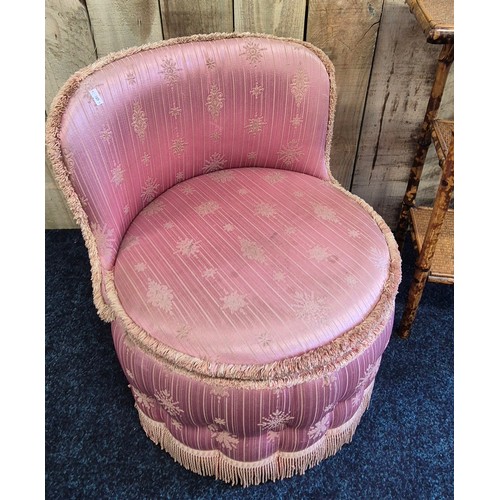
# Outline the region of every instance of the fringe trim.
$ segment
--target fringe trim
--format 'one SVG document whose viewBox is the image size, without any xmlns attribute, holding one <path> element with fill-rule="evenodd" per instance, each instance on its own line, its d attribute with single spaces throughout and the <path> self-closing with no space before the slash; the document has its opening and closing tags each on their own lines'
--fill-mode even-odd
<svg viewBox="0 0 500 500">
<path fill-rule="evenodd" d="M 47 150 L 55 180 L 66 200 L 76 222 L 80 226 L 85 244 L 88 250 L 90 261 L 94 303 L 101 319 L 107 322 L 113 321 L 115 317 L 113 309 L 107 304 L 102 292 L 103 273 L 95 237 L 92 231 L 85 211 L 78 196 L 75 191 L 70 179 L 68 169 L 64 161 L 60 139 L 60 132 L 62 119 L 70 100 L 85 79 L 103 67 L 115 61 L 140 52 L 168 46 L 199 41 L 207 41 L 245 37 L 265 38 L 296 43 L 309 49 L 322 61 L 328 74 L 330 81 L 329 117 L 327 128 L 325 148 L 325 167 L 330 176 L 329 160 L 333 131 L 334 116 L 337 98 L 334 67 L 331 61 L 323 51 L 308 42 L 292 38 L 279 37 L 267 34 L 246 32 L 244 33 L 221 33 L 203 34 L 174 38 L 130 48 L 111 53 L 104 57 L 100 58 L 90 65 L 74 73 L 61 88 L 53 100 L 46 124 L 46 140 Z"/>
<path fill-rule="evenodd" d="M 177 462 L 187 469 L 203 476 L 212 476 L 225 482 L 246 487 L 263 483 L 270 480 L 274 481 L 302 474 L 322 461 L 338 452 L 344 444 L 351 442 L 362 416 L 369 406 L 374 384 L 372 383 L 365 391 L 364 397 L 356 412 L 350 420 L 337 428 L 328 430 L 320 440 L 306 449 L 295 452 L 283 452 L 279 451 L 267 458 L 256 462 L 244 462 L 231 459 L 218 450 L 196 450 L 185 445 L 176 439 L 169 431 L 165 424 L 149 418 L 136 404 L 140 422 L 147 436 L 164 450 Z"/>
<path fill-rule="evenodd" d="M 157 360 L 171 371 L 203 381 L 209 380 L 211 384 L 232 387 L 255 389 L 270 387 L 277 388 L 285 386 L 289 387 L 315 379 L 338 370 L 345 366 L 371 346 L 382 333 L 394 312 L 394 303 L 401 278 L 401 259 L 397 244 L 390 229 L 372 207 L 363 200 L 340 186 L 333 187 L 339 189 L 361 206 L 375 220 L 385 237 L 390 255 L 390 261 L 388 277 L 377 304 L 362 322 L 341 336 L 326 344 L 301 355 L 262 365 L 243 365 L 220 363 L 194 357 L 174 350 L 153 337 L 130 318 L 121 305 L 115 285 L 113 271 L 108 271 L 105 277 L 105 287 L 110 306 L 126 332 L 127 340 Z"/>
<path fill-rule="evenodd" d="M 125 332 L 127 340 L 173 372 L 192 378 L 215 385 L 253 389 L 288 387 L 316 379 L 338 370 L 345 366 L 371 346 L 383 332 L 394 311 L 394 302 L 401 276 L 400 258 L 396 243 L 388 228 L 392 240 L 390 251 L 394 253 L 391 263 L 391 270 L 379 300 L 375 307 L 361 323 L 341 336 L 326 344 L 301 355 L 261 365 L 226 364 L 198 358 L 176 351 L 157 340 L 133 321 L 124 310 L 115 287 L 113 271 L 108 271 L 105 277 L 105 289 L 110 304 Z"/>
</svg>

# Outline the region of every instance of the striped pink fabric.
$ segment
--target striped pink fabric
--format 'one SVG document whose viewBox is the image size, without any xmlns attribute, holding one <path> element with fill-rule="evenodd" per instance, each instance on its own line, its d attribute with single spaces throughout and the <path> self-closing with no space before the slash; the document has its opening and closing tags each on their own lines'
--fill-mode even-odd
<svg viewBox="0 0 500 500">
<path fill-rule="evenodd" d="M 193 357 L 231 364 L 264 364 L 298 355 L 325 344 L 362 322 L 377 302 L 388 275 L 389 255 L 385 239 L 371 216 L 358 204 L 328 182 L 302 173 L 248 167 L 239 169 L 228 169 L 187 180 L 171 188 L 145 208 L 133 221 L 124 238 L 117 257 L 115 269 L 115 283 L 120 302 L 131 319 L 163 344 Z"/>
<path fill-rule="evenodd" d="M 122 237 L 131 221 L 154 198 L 176 183 L 203 173 L 231 167 L 255 166 L 295 170 L 326 179 L 328 170 L 324 160 L 326 127 L 328 116 L 330 83 L 323 62 L 303 45 L 273 39 L 248 37 L 234 38 L 168 46 L 143 51 L 109 63 L 88 77 L 72 97 L 62 121 L 61 136 L 64 154 L 76 191 L 84 203 L 93 231 L 97 235 L 103 269 L 111 269 Z"/>
<path fill-rule="evenodd" d="M 323 377 L 290 387 L 250 389 L 241 389 L 216 385 L 174 372 L 166 368 L 162 363 L 128 343 L 121 324 L 113 322 L 113 337 L 118 357 L 131 387 L 138 409 L 155 421 L 164 423 L 175 439 L 192 449 L 194 453 L 204 450 L 219 450 L 223 455 L 246 463 L 262 460 L 279 452 L 300 452 L 322 439 L 329 429 L 339 428 L 353 417 L 373 383 L 380 364 L 380 358 L 389 340 L 392 327 L 391 319 L 382 333 L 370 347 L 348 365 Z"/>
</svg>

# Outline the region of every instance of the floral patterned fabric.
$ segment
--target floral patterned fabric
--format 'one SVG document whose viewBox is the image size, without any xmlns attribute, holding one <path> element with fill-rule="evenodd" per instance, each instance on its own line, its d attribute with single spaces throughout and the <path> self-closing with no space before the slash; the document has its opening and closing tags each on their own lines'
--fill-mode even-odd
<svg viewBox="0 0 500 500">
<path fill-rule="evenodd" d="M 261 364 L 298 355 L 333 340 L 363 321 L 379 299 L 388 274 L 389 254 L 384 237 L 374 220 L 357 204 L 330 183 L 296 172 L 247 167 L 239 169 L 228 169 L 194 178 L 174 186 L 147 206 L 134 220 L 123 239 L 115 264 L 115 285 L 121 304 L 130 318 L 161 343 L 185 354 L 224 363 Z"/>
<path fill-rule="evenodd" d="M 250 389 L 218 385 L 206 379 L 202 380 L 175 372 L 129 342 L 119 322 L 113 322 L 113 337 L 118 357 L 129 382 L 138 409 L 154 421 L 163 423 L 175 439 L 193 450 L 193 454 L 205 450 L 217 450 L 229 458 L 246 463 L 259 461 L 272 456 L 278 452 L 293 453 L 309 448 L 324 438 L 328 430 L 339 428 L 353 417 L 373 383 L 380 364 L 380 357 L 388 342 L 392 328 L 392 319 L 376 341 L 353 361 L 336 372 L 291 387 Z"/>
<path fill-rule="evenodd" d="M 234 38 L 168 46 L 139 52 L 104 66 L 88 77 L 72 96 L 62 121 L 60 133 L 64 156 L 74 186 L 83 203 L 98 241 L 103 269 L 111 269 L 124 231 L 136 215 L 157 196 L 176 183 L 200 174 L 232 167 L 256 166 L 288 169 L 307 173 L 326 179 L 329 171 L 324 161 L 330 90 L 329 79 L 322 61 L 312 52 L 300 44 L 283 42 L 273 39 L 248 37 L 243 39 Z"/>
</svg>

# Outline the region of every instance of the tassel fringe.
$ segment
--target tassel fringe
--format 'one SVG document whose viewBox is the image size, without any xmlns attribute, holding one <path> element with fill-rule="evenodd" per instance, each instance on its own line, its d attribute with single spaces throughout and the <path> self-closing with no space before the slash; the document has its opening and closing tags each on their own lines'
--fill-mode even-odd
<svg viewBox="0 0 500 500">
<path fill-rule="evenodd" d="M 197 450 L 189 447 L 180 442 L 171 434 L 164 423 L 151 419 L 136 405 L 140 422 L 147 436 L 164 450 L 177 462 L 187 469 L 203 476 L 211 476 L 233 485 L 250 486 L 303 474 L 310 468 L 338 452 L 343 445 L 351 442 L 363 414 L 369 406 L 373 387 L 373 383 L 366 389 L 364 397 L 357 411 L 350 420 L 337 428 L 328 430 L 320 440 L 306 449 L 295 452 L 277 452 L 265 459 L 255 462 L 244 462 L 231 459 L 218 450 Z"/>
</svg>

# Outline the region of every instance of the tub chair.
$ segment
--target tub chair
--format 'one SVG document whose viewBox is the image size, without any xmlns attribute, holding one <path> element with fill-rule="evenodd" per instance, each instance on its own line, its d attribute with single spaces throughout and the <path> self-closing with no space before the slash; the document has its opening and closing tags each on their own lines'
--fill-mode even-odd
<svg viewBox="0 0 500 500">
<path fill-rule="evenodd" d="M 139 421 L 148 437 L 189 470 L 244 486 L 301 474 L 350 442 L 370 399 L 379 365 L 393 326 L 394 304 L 401 273 L 400 257 L 390 229 L 368 204 L 344 189 L 330 174 L 329 162 L 336 98 L 334 68 L 324 52 L 305 42 L 265 35 L 232 33 L 184 37 L 133 48 L 108 55 L 73 75 L 55 97 L 47 122 L 47 145 L 55 177 L 83 234 L 90 258 L 94 301 L 100 318 L 110 323 L 116 353 L 135 400 Z"/>
</svg>

